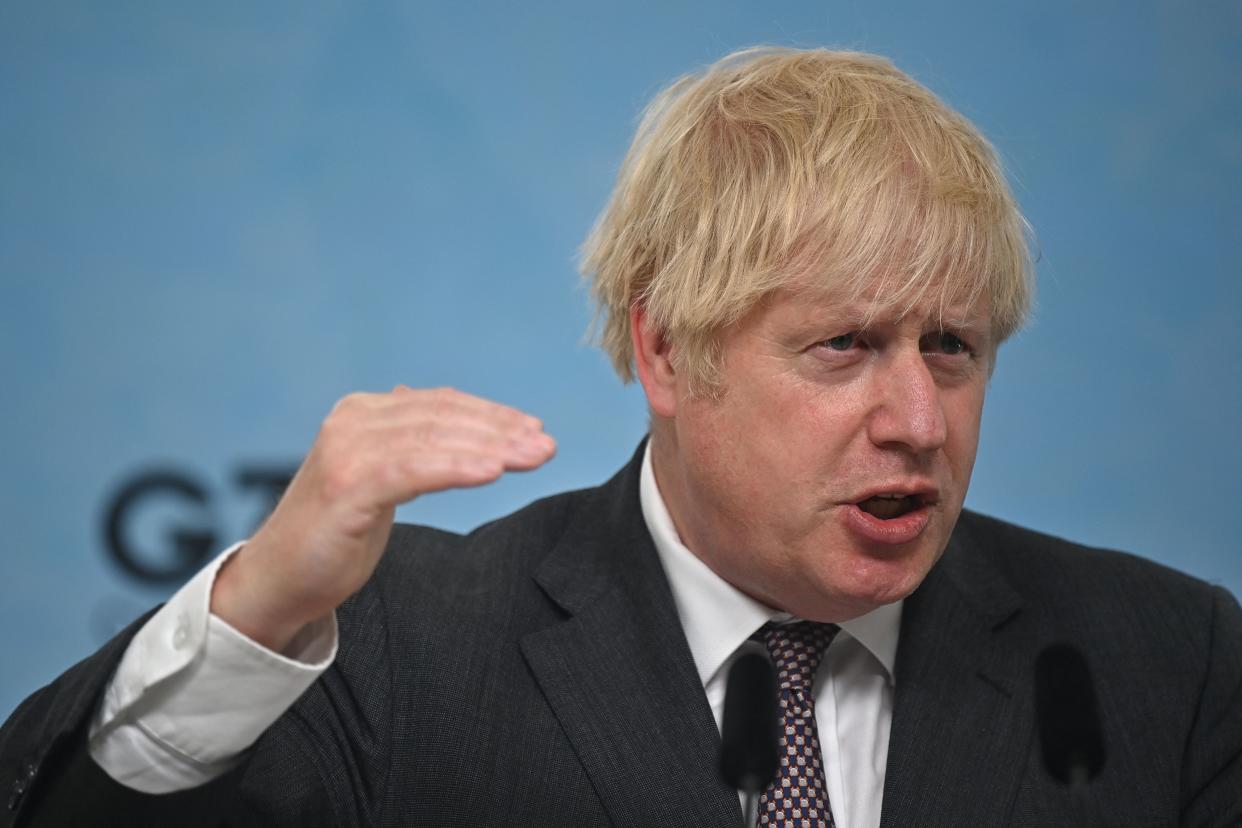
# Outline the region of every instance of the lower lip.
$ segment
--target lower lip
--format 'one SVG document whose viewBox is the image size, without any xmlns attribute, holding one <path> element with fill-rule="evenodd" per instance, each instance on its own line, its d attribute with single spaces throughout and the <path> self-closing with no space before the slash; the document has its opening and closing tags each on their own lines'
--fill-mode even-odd
<svg viewBox="0 0 1242 828">
<path fill-rule="evenodd" d="M 887 545 L 897 545 L 909 543 L 917 539 L 927 527 L 931 517 L 931 509 L 927 506 L 923 506 L 902 516 L 887 520 L 883 520 L 869 514 L 854 504 L 850 504 L 845 507 L 844 518 L 847 527 L 866 540 L 875 543 Z"/>
</svg>

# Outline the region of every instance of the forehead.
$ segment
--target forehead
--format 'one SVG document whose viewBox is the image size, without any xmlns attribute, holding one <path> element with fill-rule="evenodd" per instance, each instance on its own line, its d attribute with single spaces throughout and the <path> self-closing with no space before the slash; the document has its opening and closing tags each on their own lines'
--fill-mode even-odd
<svg viewBox="0 0 1242 828">
<path fill-rule="evenodd" d="M 921 284 L 878 276 L 852 284 L 828 284 L 803 278 L 775 291 L 765 302 L 773 318 L 793 324 L 817 324 L 827 322 L 848 323 L 851 327 L 868 328 L 913 321 L 925 326 L 947 328 L 967 328 L 985 333 L 991 329 L 991 304 L 987 295 L 979 290 L 977 281 L 940 278 Z"/>
</svg>

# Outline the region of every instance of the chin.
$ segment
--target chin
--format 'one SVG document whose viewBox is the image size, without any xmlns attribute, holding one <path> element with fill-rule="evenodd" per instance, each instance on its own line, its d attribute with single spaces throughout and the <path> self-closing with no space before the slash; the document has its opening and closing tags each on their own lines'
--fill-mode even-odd
<svg viewBox="0 0 1242 828">
<path fill-rule="evenodd" d="M 907 597 L 919 583 L 917 579 L 910 582 L 853 584 L 818 584 L 809 579 L 801 584 L 797 595 L 785 596 L 793 600 L 762 600 L 769 605 L 805 620 L 838 623 L 862 616 L 881 606 L 893 603 Z"/>
<path fill-rule="evenodd" d="M 845 572 L 837 572 L 836 576 L 823 582 L 820 590 L 822 606 L 832 607 L 840 618 L 815 620 L 846 620 L 863 615 L 879 607 L 905 599 L 921 584 L 935 561 L 935 557 L 918 555 L 900 560 L 885 560 L 865 559 L 858 561 Z"/>
</svg>

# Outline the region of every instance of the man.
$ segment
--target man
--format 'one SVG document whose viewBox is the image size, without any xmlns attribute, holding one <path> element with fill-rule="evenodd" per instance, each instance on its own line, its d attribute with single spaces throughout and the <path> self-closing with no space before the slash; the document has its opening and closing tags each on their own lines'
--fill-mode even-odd
<svg viewBox="0 0 1242 828">
<path fill-rule="evenodd" d="M 555 447 L 534 417 L 450 390 L 350 395 L 335 408 L 278 508 L 250 541 L 221 557 L 164 607 L 21 705 L 0 735 L 0 768 L 15 775 L 8 820 L 137 824 L 739 825 L 738 796 L 717 774 L 725 673 L 739 652 L 767 647 L 781 671 L 782 769 L 758 802 L 762 825 L 1061 825 L 1078 823 L 1232 825 L 1242 820 L 1242 612 L 1228 593 L 1133 557 L 1082 548 L 963 511 L 988 379 L 1000 344 L 1021 325 L 1031 293 L 1022 221 L 988 145 L 967 122 L 882 59 L 849 53 L 763 49 L 738 53 L 671 87 L 649 107 L 610 202 L 587 244 L 586 266 L 600 310 L 602 341 L 623 379 L 639 379 L 651 408 L 651 436 L 628 466 L 601 488 L 552 497 L 464 536 L 392 524 L 394 506 L 430 491 L 478 484 L 546 462 Z M 1032 686 L 1036 655 L 1057 640 L 1072 640 L 1094 669 L 1108 761 L 1086 788 L 1068 789 L 1041 765 Z"/>
</svg>

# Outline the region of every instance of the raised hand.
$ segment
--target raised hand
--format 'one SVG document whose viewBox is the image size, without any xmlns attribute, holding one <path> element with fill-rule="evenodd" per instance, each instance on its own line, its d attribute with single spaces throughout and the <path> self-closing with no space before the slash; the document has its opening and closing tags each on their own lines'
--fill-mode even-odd
<svg viewBox="0 0 1242 828">
<path fill-rule="evenodd" d="M 396 506 L 429 492 L 487 484 L 508 470 L 531 470 L 545 463 L 555 453 L 555 442 L 543 432 L 541 421 L 517 410 L 451 389 L 416 390 L 400 385 L 390 393 L 352 394 L 339 401 L 323 424 L 312 447 L 279 504 L 249 542 L 222 569 L 213 588 L 211 611 L 252 639 L 276 651 L 283 650 L 302 626 L 332 611 L 365 583 L 379 562 L 392 527 Z"/>
</svg>

